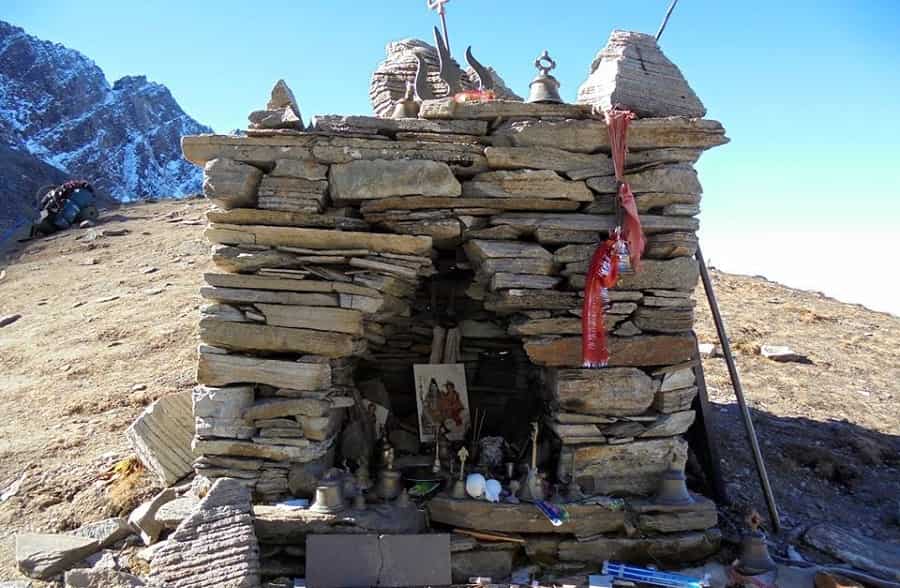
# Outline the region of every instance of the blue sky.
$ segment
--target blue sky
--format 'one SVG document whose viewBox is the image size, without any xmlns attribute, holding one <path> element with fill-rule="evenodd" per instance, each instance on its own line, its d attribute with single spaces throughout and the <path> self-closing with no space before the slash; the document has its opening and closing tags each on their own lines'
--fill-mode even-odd
<svg viewBox="0 0 900 588">
<path fill-rule="evenodd" d="M 822 291 L 837 298 L 900 314 L 899 273 L 900 168 L 900 3 L 895 0 L 818 1 L 808 0 L 680 0 L 661 42 L 663 50 L 679 66 L 708 109 L 708 116 L 723 122 L 733 142 L 704 155 L 699 165 L 704 190 L 701 243 L 712 264 L 725 270 L 760 275 L 794 286 Z M 425 0 L 256 2 L 189 0 L 100 1 L 0 0 L 0 17 L 36 35 L 82 51 L 103 68 L 110 80 L 136 73 L 166 84 L 189 114 L 220 131 L 246 126 L 246 114 L 264 105 L 272 82 L 283 77 L 293 89 L 305 118 L 324 113 L 369 114 L 368 83 L 388 41 L 406 37 L 430 38 L 437 17 L 425 8 Z M 591 61 L 614 27 L 655 33 L 670 0 L 601 1 L 451 0 L 446 8 L 452 48 L 458 57 L 469 43 L 478 59 L 495 67 L 511 87 L 524 95 L 534 74 L 533 59 L 546 47 L 557 61 L 563 97 L 572 101 Z"/>
</svg>

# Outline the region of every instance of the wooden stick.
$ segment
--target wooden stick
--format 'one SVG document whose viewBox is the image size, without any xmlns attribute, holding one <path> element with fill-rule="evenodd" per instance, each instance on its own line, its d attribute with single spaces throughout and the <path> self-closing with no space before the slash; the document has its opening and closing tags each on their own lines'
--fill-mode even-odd
<svg viewBox="0 0 900 588">
<path fill-rule="evenodd" d="M 491 533 L 465 529 L 455 528 L 454 527 L 453 532 L 470 536 L 479 539 L 490 541 L 496 541 L 511 542 L 521 544 L 525 544 L 526 542 L 523 538 L 499 533 Z"/>
</svg>

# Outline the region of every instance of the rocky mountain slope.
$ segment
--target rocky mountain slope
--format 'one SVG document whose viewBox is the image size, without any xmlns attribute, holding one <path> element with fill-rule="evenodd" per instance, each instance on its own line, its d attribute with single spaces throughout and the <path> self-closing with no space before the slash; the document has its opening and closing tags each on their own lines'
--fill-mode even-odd
<svg viewBox="0 0 900 588">
<path fill-rule="evenodd" d="M 212 131 L 185 113 L 165 86 L 149 81 L 144 76 L 126 76 L 110 84 L 101 69 L 83 54 L 55 43 L 38 39 L 10 24 L 0 20 L 0 150 L 0 233 L 28 210 L 35 191 L 43 184 L 56 182 L 63 177 L 81 177 L 89 180 L 103 193 L 119 201 L 128 201 L 149 196 L 176 196 L 199 191 L 201 171 L 181 158 L 180 136 Z"/>
<path fill-rule="evenodd" d="M 13 536 L 17 530 L 64 531 L 97 519 L 129 512 L 156 484 L 149 476 L 126 492 L 109 484 L 109 468 L 130 453 L 124 430 L 148 403 L 162 396 L 194 386 L 202 273 L 210 268 L 209 251 L 202 238 L 207 201 L 190 199 L 128 206 L 103 216 L 97 228 L 69 231 L 23 244 L 0 264 L 0 309 L 0 315 L 20 314 L 22 318 L 0 329 L 0 579 L 14 579 Z M 900 318 L 753 277 L 713 272 L 713 278 L 783 520 L 783 533 L 773 537 L 773 550 L 782 557 L 789 543 L 809 557 L 818 557 L 799 539 L 808 526 L 825 520 L 861 535 L 900 542 L 897 495 L 900 474 Z M 734 545 L 744 512 L 750 508 L 766 511 L 722 358 L 712 357 L 703 360 L 712 407 L 714 438 L 733 505 L 719 510 L 727 544 Z M 808 357 L 808 363 L 778 363 L 759 354 L 760 345 L 783 344 Z M 701 342 L 715 343 L 715 333 L 701 289 L 697 289 L 697 333 Z"/>
</svg>

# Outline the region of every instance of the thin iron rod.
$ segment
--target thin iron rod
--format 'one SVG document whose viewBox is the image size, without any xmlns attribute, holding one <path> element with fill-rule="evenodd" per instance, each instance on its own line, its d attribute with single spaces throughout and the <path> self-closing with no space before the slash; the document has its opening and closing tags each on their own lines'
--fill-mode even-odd
<svg viewBox="0 0 900 588">
<path fill-rule="evenodd" d="M 717 332 L 732 384 L 740 409 L 747 438 L 751 447 L 755 464 L 766 501 L 774 533 L 780 532 L 781 525 L 777 507 L 760 449 L 758 440 L 748 407 L 745 400 L 737 369 L 713 289 L 712 283 L 701 250 L 698 245 L 695 255 L 699 265 L 700 275 Z"/>
<path fill-rule="evenodd" d="M 440 15 L 444 37 L 444 40 L 447 48 L 448 54 L 452 54 L 450 47 L 449 39 L 446 20 L 445 13 L 443 6 L 441 6 Z"/>
<path fill-rule="evenodd" d="M 695 360 L 694 371 L 696 384 L 698 391 L 697 397 L 692 405 L 698 413 L 695 422 L 688 431 L 689 444 L 692 440 L 690 434 L 696 424 L 698 436 L 702 434 L 702 439 L 696 441 L 697 445 L 704 444 L 706 447 L 698 447 L 696 451 L 699 459 L 706 462 L 714 496 L 717 502 L 724 504 L 731 504 L 721 469 L 721 464 L 718 448 L 713 442 L 711 432 L 713 416 L 709 402 L 702 360 L 699 351 L 699 346 L 696 336 L 694 336 L 694 354 Z"/>
<path fill-rule="evenodd" d="M 671 15 L 674 9 L 678 2 L 678 0 L 673 0 L 669 6 L 665 15 L 664 19 L 657 32 L 655 37 L 658 42 L 663 33 Z"/>
</svg>

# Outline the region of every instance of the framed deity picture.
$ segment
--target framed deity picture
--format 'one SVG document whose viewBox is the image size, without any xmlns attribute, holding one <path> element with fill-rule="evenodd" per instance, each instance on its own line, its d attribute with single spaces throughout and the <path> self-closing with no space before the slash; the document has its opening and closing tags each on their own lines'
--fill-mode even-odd
<svg viewBox="0 0 900 588">
<path fill-rule="evenodd" d="M 463 440 L 469 425 L 470 415 L 464 364 L 415 364 L 414 371 L 420 438 L 421 442 L 432 442 L 438 427 L 443 427 L 449 439 L 455 441 Z"/>
</svg>

